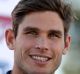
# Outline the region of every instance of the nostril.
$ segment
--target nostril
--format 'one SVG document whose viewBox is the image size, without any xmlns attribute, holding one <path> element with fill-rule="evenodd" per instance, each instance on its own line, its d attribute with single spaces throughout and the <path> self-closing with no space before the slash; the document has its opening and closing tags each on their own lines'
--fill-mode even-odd
<svg viewBox="0 0 80 74">
<path fill-rule="evenodd" d="M 36 49 L 40 49 L 40 47 L 36 46 Z"/>
<path fill-rule="evenodd" d="M 42 46 L 38 45 L 36 45 L 35 48 L 38 49 L 43 52 L 44 51 L 48 50 L 48 48 L 43 45 Z"/>
</svg>

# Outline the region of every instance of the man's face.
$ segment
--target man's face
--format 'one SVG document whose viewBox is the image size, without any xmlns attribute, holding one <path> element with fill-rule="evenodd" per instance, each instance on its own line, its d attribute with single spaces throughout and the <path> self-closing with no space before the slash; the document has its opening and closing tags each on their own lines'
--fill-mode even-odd
<svg viewBox="0 0 80 74">
<path fill-rule="evenodd" d="M 23 20 L 19 26 L 17 34 L 16 39 L 14 37 L 13 47 L 14 45 L 14 59 L 15 57 L 14 63 L 17 68 L 18 69 L 22 72 L 28 74 L 52 74 L 52 72 L 54 73 L 56 69 L 57 69 L 60 64 L 63 52 L 68 49 L 65 48 L 67 48 L 64 41 L 64 31 L 63 22 L 57 13 L 55 12 L 45 11 L 47 12 L 35 12 L 25 16 Z"/>
</svg>

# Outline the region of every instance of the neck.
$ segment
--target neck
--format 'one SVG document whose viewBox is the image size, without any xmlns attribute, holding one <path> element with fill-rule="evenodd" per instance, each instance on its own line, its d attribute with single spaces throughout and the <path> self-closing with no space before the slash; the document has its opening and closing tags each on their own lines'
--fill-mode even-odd
<svg viewBox="0 0 80 74">
<path fill-rule="evenodd" d="M 23 73 L 21 69 L 19 69 L 15 64 L 14 66 L 11 74 L 26 74 L 24 73 Z"/>
<path fill-rule="evenodd" d="M 29 73 L 24 73 L 23 70 L 19 69 L 15 64 L 11 73 L 12 74 L 27 74 Z M 55 73 L 50 73 L 53 74 Z M 29 74 L 31 74 L 30 72 Z M 40 74 L 42 74 L 41 72 Z M 32 72 L 32 74 L 33 74 L 33 73 Z M 39 74 L 39 73 L 38 72 L 38 74 Z"/>
</svg>

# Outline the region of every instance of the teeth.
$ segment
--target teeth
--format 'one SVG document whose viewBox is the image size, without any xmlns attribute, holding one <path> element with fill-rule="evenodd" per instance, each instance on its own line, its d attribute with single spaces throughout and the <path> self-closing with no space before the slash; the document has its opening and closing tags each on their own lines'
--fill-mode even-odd
<svg viewBox="0 0 80 74">
<path fill-rule="evenodd" d="M 44 62 L 48 60 L 48 58 L 39 56 L 32 56 L 33 59 L 36 60 Z"/>
</svg>

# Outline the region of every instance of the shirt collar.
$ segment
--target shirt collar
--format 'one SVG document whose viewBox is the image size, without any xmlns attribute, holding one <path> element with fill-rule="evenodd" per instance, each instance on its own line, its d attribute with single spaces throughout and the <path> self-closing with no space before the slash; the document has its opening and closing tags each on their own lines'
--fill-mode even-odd
<svg viewBox="0 0 80 74">
<path fill-rule="evenodd" d="M 11 74 L 11 70 L 7 72 L 7 74 Z"/>
</svg>

